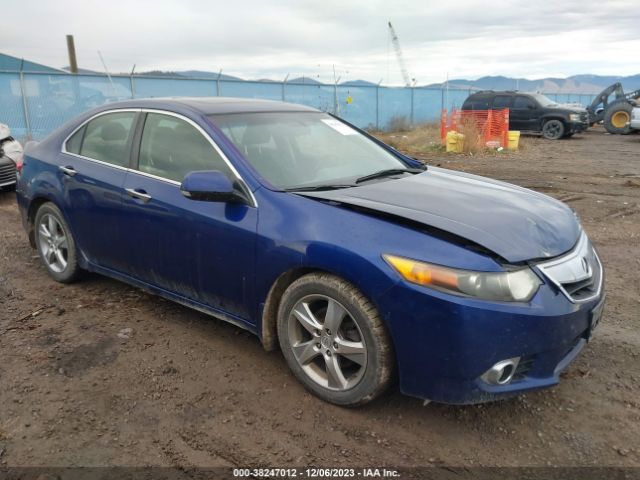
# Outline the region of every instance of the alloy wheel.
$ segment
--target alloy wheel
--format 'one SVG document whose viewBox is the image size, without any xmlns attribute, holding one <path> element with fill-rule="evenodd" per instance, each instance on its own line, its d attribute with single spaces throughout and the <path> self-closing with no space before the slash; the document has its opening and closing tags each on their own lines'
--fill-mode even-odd
<svg viewBox="0 0 640 480">
<path fill-rule="evenodd" d="M 550 139 L 557 139 L 561 137 L 564 131 L 564 128 L 561 122 L 557 120 L 550 120 L 544 124 L 543 130 L 543 134 L 545 138 Z"/>
<path fill-rule="evenodd" d="M 367 363 L 367 349 L 362 332 L 347 309 L 334 299 L 323 295 L 310 295 L 299 300 L 291 311 L 288 321 L 288 337 L 293 355 L 307 376 L 320 386 L 337 391 L 344 391 L 353 388 L 363 377 Z"/>
<path fill-rule="evenodd" d="M 56 217 L 47 213 L 41 217 L 38 227 L 39 245 L 42 257 L 48 268 L 57 273 L 61 273 L 67 268 L 68 262 L 68 241 L 64 230 Z"/>
</svg>

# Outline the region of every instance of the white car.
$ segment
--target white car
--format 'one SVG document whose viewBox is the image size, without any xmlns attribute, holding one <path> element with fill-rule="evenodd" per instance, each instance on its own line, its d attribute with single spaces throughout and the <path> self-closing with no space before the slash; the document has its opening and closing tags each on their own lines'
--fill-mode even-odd
<svg viewBox="0 0 640 480">
<path fill-rule="evenodd" d="M 630 124 L 631 128 L 640 130 L 640 106 L 637 106 L 632 109 Z"/>
<path fill-rule="evenodd" d="M 12 137 L 8 126 L 0 123 L 0 190 L 4 187 L 13 187 L 16 183 L 16 166 L 21 163 L 23 151 L 21 144 Z"/>
</svg>

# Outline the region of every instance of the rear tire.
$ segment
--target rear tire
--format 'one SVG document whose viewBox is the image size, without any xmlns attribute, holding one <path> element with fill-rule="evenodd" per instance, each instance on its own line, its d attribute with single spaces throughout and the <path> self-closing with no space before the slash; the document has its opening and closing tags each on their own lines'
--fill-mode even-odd
<svg viewBox="0 0 640 480">
<path fill-rule="evenodd" d="M 390 339 L 376 307 L 353 285 L 335 276 L 324 273 L 313 273 L 304 276 L 292 283 L 282 296 L 278 312 L 278 338 L 284 356 L 295 377 L 310 391 L 325 401 L 342 406 L 359 406 L 371 401 L 387 389 L 392 380 L 394 368 L 394 356 Z"/>
<path fill-rule="evenodd" d="M 544 122 L 542 129 L 542 134 L 544 138 L 551 140 L 555 140 L 559 139 L 563 137 L 565 132 L 565 127 L 562 121 L 557 119 L 551 119 Z"/>
<path fill-rule="evenodd" d="M 70 283 L 76 280 L 81 272 L 78 265 L 76 245 L 69 228 L 61 212 L 55 204 L 48 202 L 41 205 L 36 212 L 34 224 L 36 248 L 41 259 L 50 276 L 55 280 L 61 283 Z"/>
<path fill-rule="evenodd" d="M 625 135 L 631 133 L 632 130 L 629 124 L 633 107 L 630 103 L 623 101 L 612 104 L 606 111 L 604 117 L 604 126 L 607 131 L 612 134 L 618 134 Z"/>
</svg>

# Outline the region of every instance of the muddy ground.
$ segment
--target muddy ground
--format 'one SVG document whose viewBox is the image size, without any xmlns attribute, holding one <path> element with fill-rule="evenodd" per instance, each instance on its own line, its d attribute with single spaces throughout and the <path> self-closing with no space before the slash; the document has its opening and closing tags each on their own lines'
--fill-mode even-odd
<svg viewBox="0 0 640 480">
<path fill-rule="evenodd" d="M 14 193 L 0 193 L 0 462 L 7 466 L 44 465 L 284 466 L 289 465 L 361 466 L 484 465 L 640 465 L 640 135 L 612 136 L 598 130 L 556 142 L 527 137 L 519 153 L 488 156 L 453 156 L 434 151 L 420 154 L 429 163 L 499 178 L 555 196 L 577 209 L 606 266 L 608 301 L 605 316 L 593 340 L 555 388 L 496 403 L 463 407 L 429 404 L 404 396 L 395 389 L 370 405 L 353 411 L 326 404 L 307 393 L 290 374 L 280 353 L 265 353 L 257 338 L 235 327 L 109 279 L 91 275 L 79 283 L 65 287 L 51 280 L 28 244 L 20 223 Z"/>
</svg>

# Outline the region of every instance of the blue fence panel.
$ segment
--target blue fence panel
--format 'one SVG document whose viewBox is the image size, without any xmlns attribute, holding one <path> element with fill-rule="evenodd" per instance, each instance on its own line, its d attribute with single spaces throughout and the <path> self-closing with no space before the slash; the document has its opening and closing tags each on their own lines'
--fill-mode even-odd
<svg viewBox="0 0 640 480">
<path fill-rule="evenodd" d="M 333 111 L 335 102 L 334 87 L 329 85 L 293 83 L 287 83 L 285 87 L 285 101 L 305 105 L 324 111 Z"/>
<path fill-rule="evenodd" d="M 444 99 L 445 97 L 444 108 L 450 110 L 453 108 L 460 109 L 466 98 L 473 92 L 469 90 L 465 90 L 449 89 L 444 91 Z"/>
<path fill-rule="evenodd" d="M 408 88 L 403 88 L 381 87 L 379 90 L 379 118 L 378 120 L 379 128 L 388 128 L 391 120 L 401 118 L 410 121 L 411 113 L 411 90 Z"/>
<path fill-rule="evenodd" d="M 376 101 L 377 87 L 337 86 L 337 93 L 338 100 L 336 114 L 347 121 L 361 128 L 376 128 Z"/>
<path fill-rule="evenodd" d="M 283 96 L 282 84 L 279 82 L 256 82 L 234 81 L 220 81 L 220 90 L 219 95 L 226 97 L 256 98 L 282 101 Z"/>
<path fill-rule="evenodd" d="M 115 77 L 110 80 L 104 76 L 51 74 L 47 75 L 24 73 L 24 87 L 32 139 L 40 139 L 68 120 L 85 111 L 108 102 L 131 98 L 130 83 L 122 78 Z"/>
<path fill-rule="evenodd" d="M 402 118 L 408 122 L 419 123 L 439 120 L 441 108 L 459 108 L 472 91 L 467 89 L 454 89 L 363 86 L 248 81 L 134 76 L 75 75 L 55 72 L 25 72 L 22 83 L 18 72 L 0 72 L 0 122 L 7 123 L 16 137 L 41 139 L 67 120 L 84 111 L 108 102 L 127 99 L 169 96 L 222 96 L 279 100 L 306 105 L 336 114 L 362 128 L 387 128 L 394 117 Z M 558 103 L 577 103 L 588 105 L 594 100 L 595 94 L 551 93 L 547 97 Z"/>
<path fill-rule="evenodd" d="M 444 100 L 441 89 L 414 88 L 414 115 L 413 119 L 414 123 L 422 123 L 439 120 Z"/>
<path fill-rule="evenodd" d="M 135 98 L 163 97 L 168 96 L 216 96 L 216 82 L 213 80 L 189 79 L 159 78 L 149 78 L 137 76 L 133 79 L 134 85 Z"/>
<path fill-rule="evenodd" d="M 27 125 L 24 113 L 24 108 L 20 80 L 20 75 L 17 73 L 6 73 L 0 75 L 0 123 L 7 124 L 10 128 L 14 137 L 22 139 L 27 137 L 28 133 L 27 129 Z"/>
</svg>

